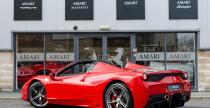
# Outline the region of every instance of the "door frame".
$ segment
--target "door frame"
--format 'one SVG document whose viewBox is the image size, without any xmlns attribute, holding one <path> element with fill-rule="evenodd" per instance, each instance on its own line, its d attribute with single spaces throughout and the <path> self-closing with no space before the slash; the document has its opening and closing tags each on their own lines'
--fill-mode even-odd
<svg viewBox="0 0 210 108">
<path fill-rule="evenodd" d="M 136 47 L 136 37 L 135 33 L 118 33 L 112 34 L 114 33 L 109 33 L 106 37 L 106 49 L 107 47 L 107 38 L 110 37 L 114 37 L 112 36 L 117 37 L 129 37 L 130 39 L 130 55 L 131 53 L 130 59 L 131 57 L 130 61 L 134 63 L 135 63 L 134 53 L 133 49 L 137 48 Z M 106 51 L 105 55 L 107 56 L 107 53 L 108 49 L 104 50 Z"/>
</svg>

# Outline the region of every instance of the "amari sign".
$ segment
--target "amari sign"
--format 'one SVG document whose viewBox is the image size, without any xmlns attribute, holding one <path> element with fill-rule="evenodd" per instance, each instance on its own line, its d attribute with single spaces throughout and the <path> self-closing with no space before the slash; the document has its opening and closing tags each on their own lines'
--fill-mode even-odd
<svg viewBox="0 0 210 108">
<path fill-rule="evenodd" d="M 68 20 L 93 20 L 93 15 L 94 17 L 93 10 L 93 0 L 66 0 L 65 7 L 66 5 L 65 10 L 66 8 L 65 13 L 65 19 Z"/>
<path fill-rule="evenodd" d="M 14 20 L 42 20 L 42 0 L 14 0 Z"/>
<path fill-rule="evenodd" d="M 155 53 L 151 52 L 147 53 L 148 52 L 142 53 L 138 52 L 140 53 L 136 53 L 136 61 L 164 61 L 166 56 L 166 60 L 169 61 L 194 61 L 195 57 L 195 53 L 193 52 L 167 52 L 165 57 L 165 53 L 163 52 L 153 52 Z"/>
<path fill-rule="evenodd" d="M 29 62 L 40 61 L 44 61 L 44 54 L 42 53 L 18 53 L 17 56 L 17 61 L 20 62 L 24 62 L 28 61 Z M 73 61 L 74 59 L 74 53 L 47 53 L 46 56 L 46 60 L 49 61 Z"/>
<path fill-rule="evenodd" d="M 117 20 L 130 20 L 145 19 L 145 0 L 117 0 Z"/>
<path fill-rule="evenodd" d="M 169 19 L 198 19 L 198 0 L 169 0 Z"/>
</svg>

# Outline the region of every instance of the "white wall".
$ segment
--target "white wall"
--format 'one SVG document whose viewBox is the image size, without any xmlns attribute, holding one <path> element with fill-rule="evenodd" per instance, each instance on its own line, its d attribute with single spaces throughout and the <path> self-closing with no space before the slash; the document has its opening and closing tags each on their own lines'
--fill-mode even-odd
<svg viewBox="0 0 210 108">
<path fill-rule="evenodd" d="M 169 20 L 168 10 L 168 0 L 146 0 L 146 20 L 121 21 L 116 21 L 116 0 L 94 0 L 95 7 L 94 8 L 94 21 L 65 21 L 65 0 L 43 0 L 43 21 L 13 21 L 13 10 L 14 6 L 13 1 L 15 0 L 0 0 L 0 49 L 11 49 L 12 43 L 11 35 L 12 31 L 68 31 L 72 31 L 73 25 L 77 25 L 81 31 L 100 31 L 99 28 L 100 25 L 107 25 L 111 26 L 111 30 L 114 31 L 161 31 L 159 32 L 168 31 L 200 31 L 200 48 L 210 48 L 210 43 L 208 42 L 210 39 L 209 34 L 210 36 L 209 27 L 210 22 L 208 19 L 210 14 L 208 14 L 210 10 L 210 0 L 198 0 L 199 4 L 199 20 Z"/>
<path fill-rule="evenodd" d="M 9 91 L 13 90 L 14 73 L 13 70 L 14 70 L 13 63 L 14 65 L 13 58 L 13 53 L 11 52 L 1 52 L 0 55 L 0 91 L 3 90 L 1 91 L 6 91 L 10 90 Z"/>
</svg>

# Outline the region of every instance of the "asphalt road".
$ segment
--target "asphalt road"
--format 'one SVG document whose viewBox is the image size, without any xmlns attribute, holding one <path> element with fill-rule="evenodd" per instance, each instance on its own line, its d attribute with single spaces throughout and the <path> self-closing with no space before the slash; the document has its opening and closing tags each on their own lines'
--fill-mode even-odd
<svg viewBox="0 0 210 108">
<path fill-rule="evenodd" d="M 30 106 L 30 104 L 21 100 L 0 100 L 0 108 L 32 108 L 34 107 Z M 191 101 L 190 101 L 187 103 L 186 103 L 185 107 L 182 108 L 210 108 L 210 99 L 191 99 Z M 74 108 L 76 107 L 71 107 L 59 106 L 51 105 L 53 106 L 49 106 L 49 108 Z"/>
</svg>

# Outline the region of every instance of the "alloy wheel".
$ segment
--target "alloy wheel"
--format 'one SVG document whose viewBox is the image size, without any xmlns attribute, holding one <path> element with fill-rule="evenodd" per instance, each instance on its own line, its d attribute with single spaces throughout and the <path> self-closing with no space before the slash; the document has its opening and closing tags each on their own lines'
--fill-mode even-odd
<svg viewBox="0 0 210 108">
<path fill-rule="evenodd" d="M 124 84 L 117 83 L 112 85 L 111 85 L 106 92 L 105 97 L 105 102 L 106 108 L 131 108 L 130 103 L 131 105 L 131 96 L 127 88 Z"/>
<path fill-rule="evenodd" d="M 45 107 L 48 103 L 46 95 L 46 92 L 44 87 L 40 82 L 36 82 L 30 86 L 29 91 L 29 100 L 32 105 L 39 108 Z"/>
</svg>

